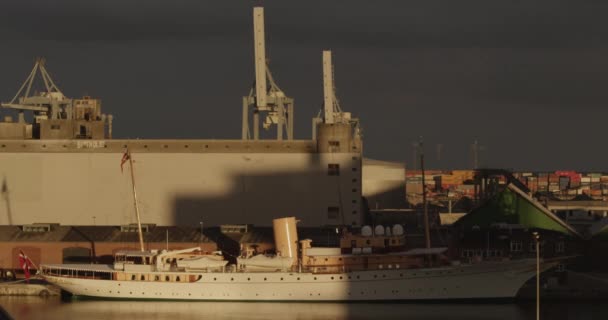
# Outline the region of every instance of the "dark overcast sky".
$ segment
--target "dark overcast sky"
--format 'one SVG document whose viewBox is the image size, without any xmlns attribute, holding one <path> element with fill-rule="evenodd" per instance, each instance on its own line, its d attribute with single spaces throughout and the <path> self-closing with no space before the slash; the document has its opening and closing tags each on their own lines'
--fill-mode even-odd
<svg viewBox="0 0 608 320">
<path fill-rule="evenodd" d="M 280 87 L 296 100 L 296 138 L 310 138 L 312 118 L 322 105 L 321 50 L 333 49 L 338 94 L 343 108 L 361 118 L 365 137 L 365 155 L 372 158 L 412 162 L 411 142 L 424 135 L 430 167 L 463 168 L 471 166 L 470 145 L 475 138 L 486 147 L 482 161 L 487 166 L 537 170 L 555 169 L 608 170 L 608 147 L 605 125 L 608 119 L 608 1 L 465 1 L 443 0 L 381 1 L 357 0 L 341 1 L 265 1 L 267 49 L 271 69 Z M 0 101 L 10 100 L 28 74 L 35 56 L 46 56 L 49 71 L 65 94 L 74 98 L 86 94 L 103 99 L 104 112 L 115 115 L 115 138 L 240 138 L 242 96 L 247 94 L 253 79 L 252 1 L 143 1 L 121 0 L 88 1 L 74 0 L 22 0 L 0 2 Z M 435 157 L 436 144 L 444 145 L 440 162 Z"/>
</svg>

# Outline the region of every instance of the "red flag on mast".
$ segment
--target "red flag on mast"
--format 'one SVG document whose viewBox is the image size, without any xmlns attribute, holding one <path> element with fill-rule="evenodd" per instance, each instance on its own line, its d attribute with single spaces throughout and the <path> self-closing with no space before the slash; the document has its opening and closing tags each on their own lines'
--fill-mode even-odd
<svg viewBox="0 0 608 320">
<path fill-rule="evenodd" d="M 129 162 L 130 157 L 130 153 L 129 153 L 128 149 L 125 149 L 123 156 L 121 160 L 121 165 L 120 163 L 121 170 L 121 174 L 123 171 L 123 166 L 128 160 Z"/>
<path fill-rule="evenodd" d="M 32 266 L 32 262 L 29 258 L 21 249 L 18 257 L 19 259 L 19 263 L 24 272 L 25 279 L 29 282 L 30 274 L 30 269 Z"/>
</svg>

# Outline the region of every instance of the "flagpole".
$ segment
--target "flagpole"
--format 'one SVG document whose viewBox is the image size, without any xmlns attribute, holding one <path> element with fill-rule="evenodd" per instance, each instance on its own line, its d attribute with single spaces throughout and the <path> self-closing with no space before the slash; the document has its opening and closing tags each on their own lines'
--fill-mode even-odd
<svg viewBox="0 0 608 320">
<path fill-rule="evenodd" d="M 134 170 L 132 157 L 128 149 L 128 147 L 126 151 L 129 159 L 130 172 L 131 174 L 132 190 L 133 196 L 136 215 L 138 228 L 138 233 L 140 245 L 140 248 L 143 253 L 144 250 L 144 246 L 142 229 L 141 224 L 140 213 L 137 198 L 136 188 L 134 174 Z"/>
<path fill-rule="evenodd" d="M 38 267 L 29 257 L 24 251 L 20 249 L 20 252 L 24 252 L 23 253 L 31 263 L 36 269 L 36 270 L 40 269 Z"/>
</svg>

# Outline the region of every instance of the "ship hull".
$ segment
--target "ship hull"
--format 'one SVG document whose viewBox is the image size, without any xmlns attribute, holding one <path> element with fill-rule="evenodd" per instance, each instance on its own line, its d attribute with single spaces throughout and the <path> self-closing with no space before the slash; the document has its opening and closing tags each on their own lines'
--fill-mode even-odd
<svg viewBox="0 0 608 320">
<path fill-rule="evenodd" d="M 535 275 L 535 260 L 525 260 L 496 263 L 484 263 L 470 266 L 401 270 L 397 269 L 328 274 L 278 272 L 264 273 L 253 272 L 199 273 L 200 278 L 197 282 L 183 283 L 143 281 L 127 281 L 84 279 L 45 275 L 46 280 L 75 295 L 107 299 L 202 300 L 227 301 L 363 301 L 485 299 L 514 298 L 524 283 Z M 544 264 L 543 269 L 550 268 L 549 264 Z"/>
</svg>

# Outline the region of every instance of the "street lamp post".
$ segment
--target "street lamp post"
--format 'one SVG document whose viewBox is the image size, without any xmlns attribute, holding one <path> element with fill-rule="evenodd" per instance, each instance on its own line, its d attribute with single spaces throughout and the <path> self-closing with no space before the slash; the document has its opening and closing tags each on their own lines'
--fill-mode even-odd
<svg viewBox="0 0 608 320">
<path fill-rule="evenodd" d="M 533 237 L 535 242 L 536 254 L 536 319 L 539 320 L 540 318 L 540 240 L 539 242 L 540 236 L 538 232 L 533 232 Z"/>
</svg>

